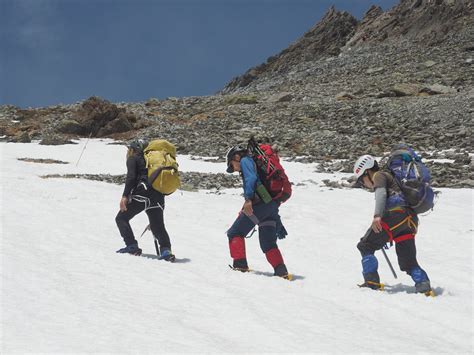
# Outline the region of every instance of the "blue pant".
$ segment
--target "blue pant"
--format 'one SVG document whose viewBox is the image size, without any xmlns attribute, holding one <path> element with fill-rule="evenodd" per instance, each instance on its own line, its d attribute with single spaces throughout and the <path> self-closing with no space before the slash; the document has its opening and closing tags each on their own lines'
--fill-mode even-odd
<svg viewBox="0 0 474 355">
<path fill-rule="evenodd" d="M 245 237 L 257 224 L 259 227 L 259 240 L 261 249 L 265 253 L 271 249 L 277 248 L 276 223 L 278 216 L 278 204 L 274 201 L 266 204 L 262 202 L 253 205 L 253 216 L 247 216 L 241 211 L 238 217 L 226 233 L 230 241 L 234 237 Z"/>
</svg>

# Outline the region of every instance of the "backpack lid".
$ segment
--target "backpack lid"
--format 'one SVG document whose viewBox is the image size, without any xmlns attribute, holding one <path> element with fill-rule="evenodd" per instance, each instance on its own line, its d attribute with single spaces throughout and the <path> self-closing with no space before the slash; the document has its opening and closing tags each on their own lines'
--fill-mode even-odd
<svg viewBox="0 0 474 355">
<path fill-rule="evenodd" d="M 150 141 L 148 145 L 144 149 L 144 153 L 146 153 L 152 151 L 164 151 L 169 154 L 175 158 L 176 156 L 176 148 L 173 144 L 166 140 L 162 139 L 156 139 L 151 141 Z"/>
</svg>

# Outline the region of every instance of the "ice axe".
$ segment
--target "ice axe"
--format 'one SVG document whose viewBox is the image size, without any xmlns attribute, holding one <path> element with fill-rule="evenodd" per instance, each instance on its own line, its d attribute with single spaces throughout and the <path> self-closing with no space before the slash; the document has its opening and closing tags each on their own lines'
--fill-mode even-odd
<svg viewBox="0 0 474 355">
<path fill-rule="evenodd" d="M 145 231 L 151 230 L 150 225 L 151 224 L 148 224 L 140 236 L 140 238 L 147 232 Z"/>
<path fill-rule="evenodd" d="M 153 240 L 154 238 L 154 243 L 157 256 L 160 257 L 159 247 L 158 246 L 157 241 L 154 237 Z M 146 228 L 144 230 L 140 236 L 140 238 L 149 230 L 151 230 L 150 225 L 149 223 Z"/>
<path fill-rule="evenodd" d="M 384 247 L 381 249 L 386 260 L 388 264 L 395 279 L 397 279 L 397 274 L 396 274 L 394 269 L 384 249 Z"/>
</svg>

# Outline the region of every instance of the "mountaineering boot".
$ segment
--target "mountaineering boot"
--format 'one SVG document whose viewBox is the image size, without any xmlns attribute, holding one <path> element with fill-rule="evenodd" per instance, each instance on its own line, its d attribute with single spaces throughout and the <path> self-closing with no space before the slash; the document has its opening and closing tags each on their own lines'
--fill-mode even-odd
<svg viewBox="0 0 474 355">
<path fill-rule="evenodd" d="M 429 278 L 424 270 L 417 266 L 411 269 L 409 273 L 415 283 L 416 292 L 419 293 L 429 294 L 432 291 Z"/>
<path fill-rule="evenodd" d="M 378 261 L 376 257 L 372 254 L 368 254 L 363 256 L 362 261 L 362 265 L 363 271 L 362 271 L 365 282 L 358 287 L 365 287 L 370 288 L 376 290 L 383 289 L 383 284 L 381 284 L 378 272 Z"/>
<path fill-rule="evenodd" d="M 161 251 L 159 259 L 162 260 L 168 261 L 170 262 L 174 262 L 176 259 L 174 254 L 172 254 L 171 250 L 168 248 L 162 248 Z"/>
<path fill-rule="evenodd" d="M 267 260 L 272 266 L 274 269 L 274 276 L 278 276 L 286 279 L 291 280 L 291 276 L 288 272 L 282 256 L 280 250 L 277 248 L 272 248 L 265 253 Z"/>
<path fill-rule="evenodd" d="M 250 270 L 248 266 L 247 259 L 243 258 L 245 259 L 234 259 L 233 264 L 233 269 L 239 271 L 243 272 L 247 272 Z"/>
<path fill-rule="evenodd" d="M 129 254 L 138 256 L 142 254 L 142 249 L 141 249 L 137 246 L 139 245 L 135 243 L 127 246 L 116 251 L 118 253 L 127 253 Z"/>
<path fill-rule="evenodd" d="M 378 272 L 373 272 L 369 273 L 363 274 L 364 278 L 364 283 L 357 286 L 362 287 L 370 288 L 374 290 L 381 290 L 385 287 L 384 286 L 380 281 L 379 275 Z"/>
<path fill-rule="evenodd" d="M 289 274 L 285 264 L 278 264 L 274 269 L 274 276 L 282 277 L 283 278 L 289 280 L 291 280 L 291 278 L 290 274 Z"/>
<path fill-rule="evenodd" d="M 429 295 L 430 294 L 432 290 L 431 288 L 430 281 L 423 281 L 419 283 L 417 283 L 415 284 L 416 292 L 419 293 L 423 293 L 427 295 Z"/>
</svg>

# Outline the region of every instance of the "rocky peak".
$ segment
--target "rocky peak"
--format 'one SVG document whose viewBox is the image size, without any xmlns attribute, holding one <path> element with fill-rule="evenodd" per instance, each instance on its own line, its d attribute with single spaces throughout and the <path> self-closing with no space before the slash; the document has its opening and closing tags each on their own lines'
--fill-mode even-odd
<svg viewBox="0 0 474 355">
<path fill-rule="evenodd" d="M 244 87 L 267 74 L 289 72 L 292 67 L 301 63 L 317 60 L 323 56 L 337 56 L 343 49 L 369 43 L 403 39 L 415 41 L 423 45 L 431 45 L 442 42 L 451 34 L 468 25 L 472 27 L 473 23 L 473 0 L 401 0 L 399 4 L 385 13 L 379 6 L 371 6 L 360 23 L 351 15 L 344 11 L 337 11 L 334 6 L 328 10 L 321 20 L 300 38 L 277 55 L 269 57 L 266 62 L 250 69 L 246 73 L 231 80 L 222 91 L 222 93 L 230 93 L 236 89 Z"/>
<path fill-rule="evenodd" d="M 345 11 L 341 12 L 337 11 L 334 7 L 331 7 L 319 23 L 318 23 L 312 28 L 300 39 L 287 50 L 303 54 L 310 54 L 309 59 L 314 59 L 315 56 L 326 54 L 333 55 L 338 55 L 341 47 L 354 32 L 358 22 L 352 15 Z"/>
<path fill-rule="evenodd" d="M 381 7 L 373 5 L 369 9 L 365 14 L 362 20 L 359 24 L 358 28 L 362 27 L 373 21 L 384 13 Z"/>
<path fill-rule="evenodd" d="M 300 63 L 314 60 L 322 56 L 329 55 L 333 56 L 339 54 L 341 48 L 353 34 L 357 25 L 357 21 L 353 16 L 346 12 L 337 11 L 333 6 L 326 13 L 321 20 L 300 38 L 283 51 L 276 55 L 268 58 L 266 62 L 260 65 L 250 69 L 243 75 L 235 78 L 224 88 L 223 92 L 229 92 L 236 88 L 246 86 L 264 74 L 273 72 L 278 73 L 287 72 L 295 65 Z"/>
<path fill-rule="evenodd" d="M 370 8 L 359 25 L 355 34 L 347 43 L 347 47 L 353 46 L 368 42 L 379 42 L 388 39 L 395 39 L 402 38 L 415 41 L 429 45 L 438 43 L 444 40 L 448 34 L 457 31 L 463 26 L 469 23 L 472 25 L 473 21 L 473 0 L 401 0 L 400 3 L 387 12 L 383 12 L 380 8 L 373 6 Z"/>
<path fill-rule="evenodd" d="M 474 28 L 473 0 L 401 0 L 399 4 L 385 13 L 379 6 L 371 6 L 360 23 L 351 15 L 344 11 L 337 11 L 333 6 L 328 10 L 321 20 L 300 38 L 278 54 L 268 58 L 266 62 L 250 69 L 246 73 L 231 80 L 221 92 L 230 93 L 251 83 L 267 75 L 286 73 L 290 71 L 295 65 L 320 59 L 321 57 L 336 56 L 342 51 L 348 48 L 365 44 L 382 42 L 386 40 L 407 40 L 415 42 L 419 45 L 432 45 L 442 42 L 451 35 L 467 27 Z"/>
</svg>

